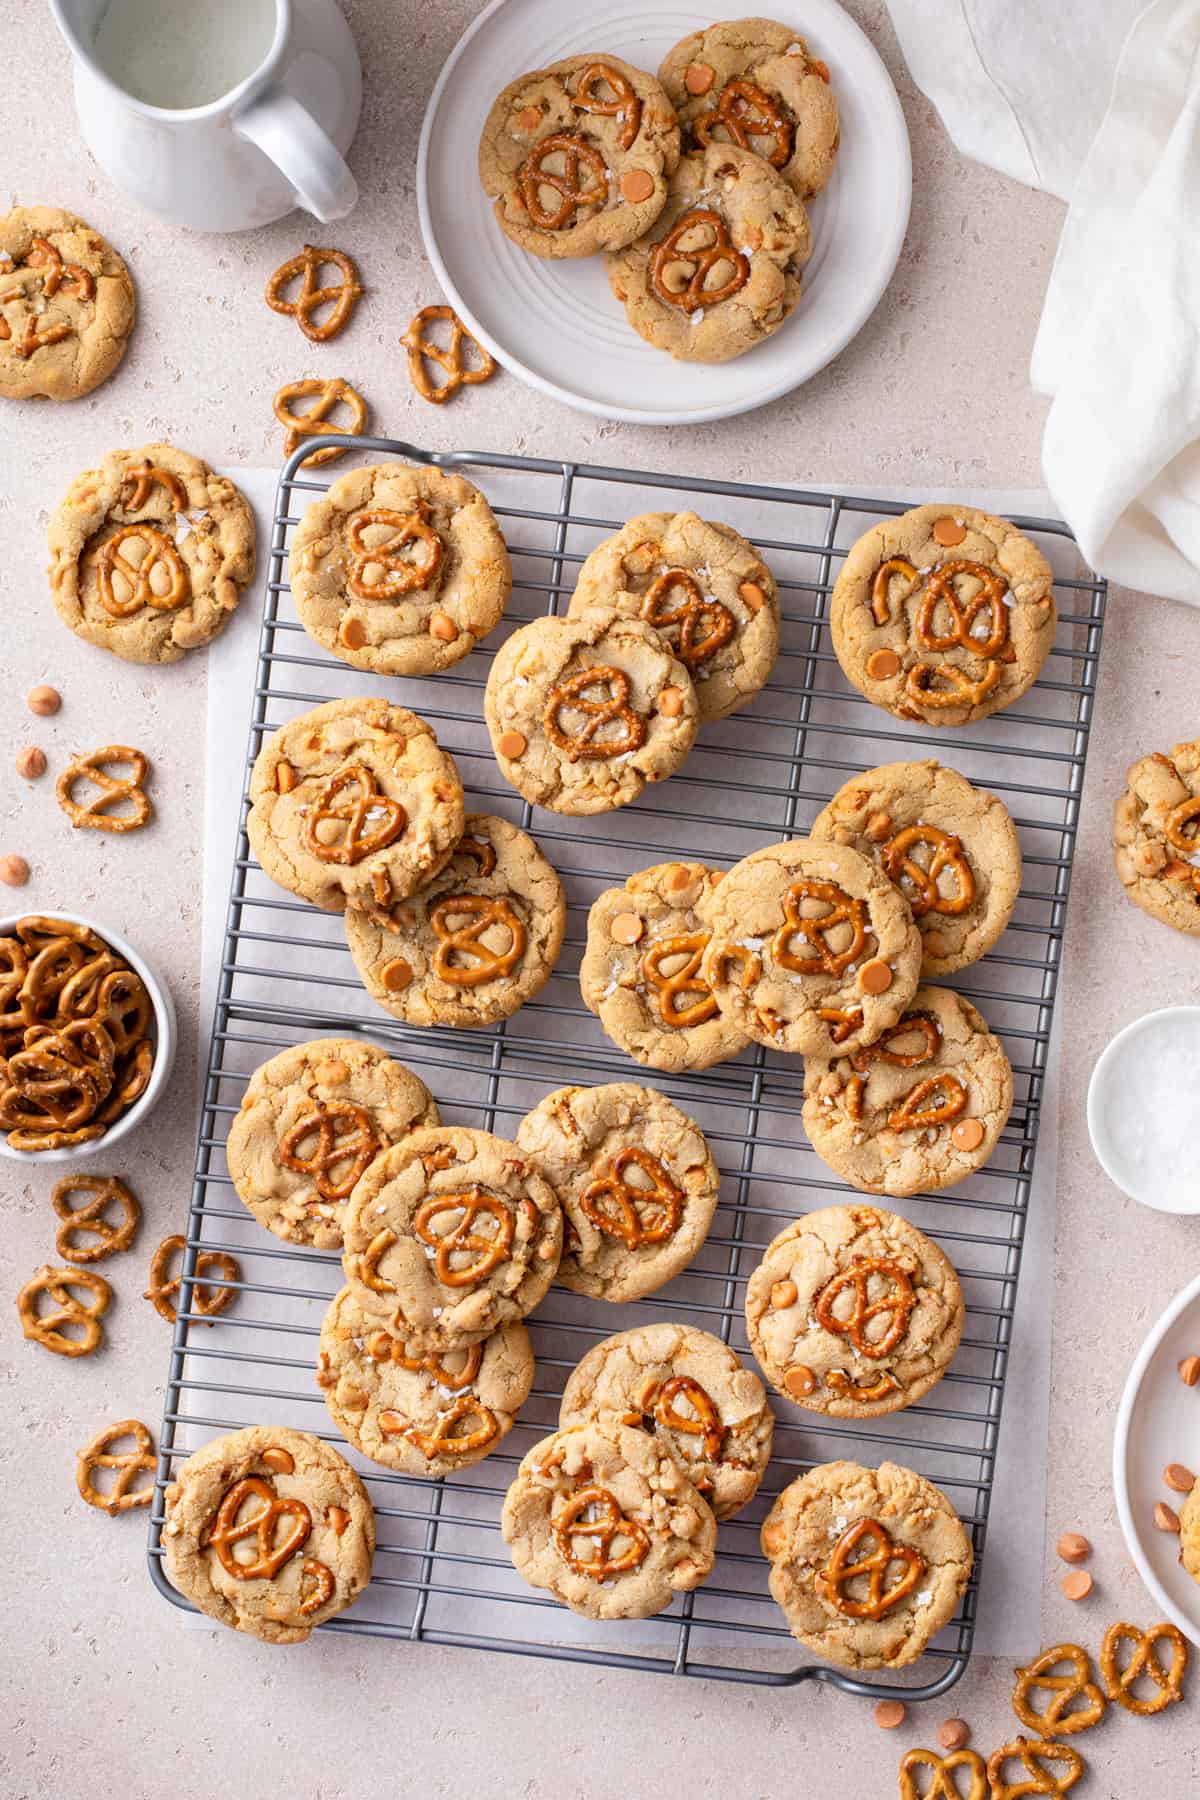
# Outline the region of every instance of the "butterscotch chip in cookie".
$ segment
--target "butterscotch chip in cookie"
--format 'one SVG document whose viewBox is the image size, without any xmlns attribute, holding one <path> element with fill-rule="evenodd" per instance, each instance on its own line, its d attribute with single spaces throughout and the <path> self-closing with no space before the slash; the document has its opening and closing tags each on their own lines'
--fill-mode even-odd
<svg viewBox="0 0 1200 1800">
<path fill-rule="evenodd" d="M 346 940 L 366 989 L 384 1009 L 411 1026 L 481 1027 L 511 1016 L 546 984 L 558 959 L 565 929 L 566 903 L 559 877 L 528 834 L 493 815 L 473 814 L 466 817 L 464 834 L 446 867 L 413 895 L 386 908 L 346 909 Z"/>
<path fill-rule="evenodd" d="M 761 1381 L 723 1341 L 693 1326 L 661 1321 L 616 1334 L 591 1348 L 568 1378 L 561 1401 L 560 1426 L 567 1427 L 606 1415 L 654 1435 L 677 1458 L 695 1487 L 708 1500 L 718 1520 L 732 1517 L 755 1496 L 769 1462 L 774 1422 Z"/>
<path fill-rule="evenodd" d="M 267 738 L 257 756 L 251 778 L 247 830 L 251 845 L 266 874 L 280 885 L 330 912 L 347 906 L 386 906 L 428 882 L 447 863 L 464 829 L 462 786 L 453 759 L 438 747 L 432 728 L 408 710 L 371 697 L 330 701 L 292 719 Z"/>
<path fill-rule="evenodd" d="M 293 540 L 289 559 L 291 586 L 300 620 L 310 635 L 341 660 L 376 674 L 409 676 L 434 674 L 463 659 L 500 620 L 511 590 L 511 570 L 506 545 L 485 497 L 463 477 L 437 469 L 391 463 L 356 469 L 339 477 L 306 511 Z"/>
<path fill-rule="evenodd" d="M 677 1593 L 693 1590 L 710 1575 L 715 1558 L 716 1522 L 711 1508 L 688 1479 L 676 1457 L 655 1436 L 605 1417 L 562 1430 L 536 1443 L 522 1461 L 504 1502 L 501 1527 L 517 1571 L 532 1587 L 548 1590 L 572 1611 L 597 1619 L 644 1618 L 664 1610 Z"/>
<path fill-rule="evenodd" d="M 959 1281 L 949 1260 L 929 1238 L 900 1217 L 877 1207 L 825 1207 L 787 1226 L 766 1249 L 747 1286 L 746 1313 L 750 1346 L 774 1386 L 810 1410 L 844 1418 L 876 1417 L 903 1409 L 921 1399 L 945 1372 L 957 1349 L 963 1328 L 964 1304 Z"/>
<path fill-rule="evenodd" d="M 353 1288 L 345 1286 L 332 1302 L 322 1325 L 316 1377 L 335 1423 L 355 1449 L 377 1463 L 421 1479 L 443 1476 L 475 1464 L 503 1443 L 532 1387 L 534 1362 L 527 1330 L 517 1321 L 506 1323 L 480 1342 L 435 1353 L 420 1352 L 387 1329 L 378 1316 L 367 1311 Z"/>
<path fill-rule="evenodd" d="M 422 1081 L 376 1046 L 358 1039 L 316 1039 L 284 1050 L 260 1066 L 251 1077 L 227 1138 L 226 1157 L 236 1192 L 261 1225 L 284 1240 L 325 1249 L 342 1247 L 342 1220 L 353 1188 L 378 1155 L 416 1128 L 438 1124 L 438 1109 Z"/>
<path fill-rule="evenodd" d="M 931 759 L 880 766 L 848 780 L 812 823 L 811 834 L 815 840 L 846 844 L 869 858 L 890 878 L 909 904 L 923 940 L 922 973 L 927 976 L 945 975 L 980 959 L 998 940 L 1010 919 L 1021 885 L 1022 859 L 1016 828 L 1006 806 L 994 795 L 969 783 L 963 776 Z"/>
<path fill-rule="evenodd" d="M 946 987 L 921 986 L 899 1019 L 867 1048 L 806 1057 L 803 1120 L 812 1147 L 836 1173 L 862 1191 L 900 1197 L 946 1188 L 968 1177 L 990 1159 L 1010 1113 L 1013 1097 L 1013 1073 L 1006 1053 L 975 1006 Z"/>
<path fill-rule="evenodd" d="M 187 651 L 205 645 L 223 629 L 255 573 L 255 522 L 242 491 L 202 460 L 161 441 L 135 449 L 113 451 L 75 479 L 49 521 L 50 589 L 57 613 L 77 636 L 134 663 L 163 664 L 179 660 Z"/>
<path fill-rule="evenodd" d="M 588 1089 L 568 1086 L 551 1093 L 521 1121 L 516 1139 L 554 1187 L 565 1213 L 566 1235 L 558 1279 L 564 1286 L 597 1299 L 626 1302 L 652 1293 L 683 1270 L 699 1251 L 711 1226 L 718 1198 L 719 1174 L 702 1133 L 686 1115 L 663 1095 L 631 1083 L 614 1083 Z"/>
<path fill-rule="evenodd" d="M 706 521 L 693 512 L 642 514 L 594 549 L 583 563 L 568 612 L 573 617 L 595 605 L 611 605 L 621 616 L 640 618 L 657 629 L 687 668 L 695 684 L 701 721 L 716 720 L 746 705 L 766 683 L 779 650 L 779 607 L 775 583 L 761 556 L 747 540 L 729 526 Z"/>
<path fill-rule="evenodd" d="M 135 288 L 124 260 L 98 233 L 73 214 L 52 206 L 16 207 L 0 220 L 0 398 L 13 399 L 47 398 L 57 401 L 81 398 L 106 380 L 120 363 L 136 318 Z"/>
<path fill-rule="evenodd" d="M 1126 788 L 1117 801 L 1114 816 L 1114 847 L 1117 870 L 1128 897 L 1149 915 L 1190 935 L 1200 935 L 1200 740 L 1177 744 L 1169 757 L 1156 751 L 1136 761 L 1128 771 Z"/>
<path fill-rule="evenodd" d="M 832 642 L 845 676 L 869 700 L 898 717 L 948 727 L 972 723 L 1014 703 L 1033 685 L 1053 645 L 1057 621 L 1051 568 L 1037 547 L 1011 523 L 976 509 L 927 504 L 882 522 L 862 535 L 848 553 L 833 592 L 830 615 Z M 947 520 L 954 524 L 954 540 L 948 541 Z"/>
<path fill-rule="evenodd" d="M 315 1627 L 348 1608 L 369 1582 L 375 1545 L 375 1515 L 362 1480 L 336 1450 L 309 1433 L 260 1424 L 214 1439 L 183 1462 L 166 1490 L 163 1535 L 167 1572 L 174 1586 L 208 1617 L 276 1645 L 304 1642 Z"/>
<path fill-rule="evenodd" d="M 771 1565 L 769 1584 L 795 1638 L 828 1661 L 861 1671 L 903 1667 L 916 1660 L 939 1631 L 952 1619 L 969 1580 L 973 1558 L 966 1532 L 945 1495 L 921 1475 L 889 1461 L 872 1470 L 848 1461 L 816 1466 L 782 1491 L 762 1527 L 762 1548 Z"/>
<path fill-rule="evenodd" d="M 848 1052 L 875 1041 L 898 1020 L 915 994 L 921 962 L 921 939 L 906 901 L 870 859 L 845 845 L 798 839 L 756 851 L 728 872 L 707 903 L 706 916 L 712 935 L 699 970 L 729 1023 L 769 1048 L 815 1055 L 830 1055 L 836 1045 Z"/>
</svg>

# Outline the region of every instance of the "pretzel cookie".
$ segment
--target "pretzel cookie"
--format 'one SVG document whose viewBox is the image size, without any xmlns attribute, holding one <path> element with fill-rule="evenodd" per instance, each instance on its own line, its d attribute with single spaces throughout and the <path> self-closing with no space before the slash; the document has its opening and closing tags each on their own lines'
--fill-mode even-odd
<svg viewBox="0 0 1200 1800">
<path fill-rule="evenodd" d="M 621 1332 L 592 1347 L 568 1378 L 561 1401 L 560 1425 L 565 1428 L 607 1415 L 653 1435 L 674 1455 L 720 1521 L 738 1513 L 756 1494 L 770 1458 L 774 1422 L 762 1383 L 721 1340 L 693 1326 L 665 1321 Z"/>
<path fill-rule="evenodd" d="M 757 1360 L 779 1392 L 808 1410 L 842 1418 L 868 1418 L 898 1411 L 922 1398 L 942 1376 L 957 1350 L 963 1328 L 964 1306 L 958 1278 L 948 1259 L 928 1237 L 897 1215 L 878 1208 L 836 1206 L 812 1212 L 790 1224 L 770 1243 L 747 1285 L 746 1312 L 749 1340 Z"/>
<path fill-rule="evenodd" d="M 624 886 L 603 891 L 590 908 L 585 952 L 580 967 L 580 987 L 585 1004 L 597 1015 L 607 1035 L 639 1063 L 671 1072 L 703 1069 L 738 1054 L 750 1040 L 722 1014 L 699 968 L 711 936 L 703 909 L 723 874 L 698 863 L 660 863 L 630 876 Z"/>
<path fill-rule="evenodd" d="M 343 1263 L 348 1280 L 364 1307 L 423 1354 L 464 1346 L 529 1313 L 545 1296 L 557 1268 L 562 1246 L 562 1215 L 557 1197 L 526 1151 L 485 1131 L 441 1126 L 416 1132 L 378 1158 L 355 1187 L 345 1220 Z"/>
<path fill-rule="evenodd" d="M 121 362 L 136 316 L 135 292 L 129 270 L 120 255 L 96 232 L 73 214 L 54 207 L 16 208 L 0 221 L 0 398 L 70 400 L 82 397 L 106 380 Z"/>
<path fill-rule="evenodd" d="M 346 905 L 385 906 L 421 887 L 445 866 L 462 834 L 464 820 L 462 786 L 453 759 L 439 748 L 431 727 L 408 710 L 370 697 L 330 701 L 292 719 L 263 742 L 252 771 L 247 829 L 251 847 L 269 878 L 327 911 L 341 911 Z"/>
<path fill-rule="evenodd" d="M 523 1459 L 504 1502 L 500 1527 L 518 1573 L 533 1587 L 548 1590 L 572 1611 L 595 1619 L 644 1618 L 664 1610 L 677 1593 L 693 1590 L 710 1575 L 715 1558 L 716 1523 L 712 1510 L 687 1477 L 677 1458 L 655 1437 L 606 1417 L 562 1430 L 536 1443 Z"/>
<path fill-rule="evenodd" d="M 255 522 L 241 490 L 203 461 L 161 441 L 132 450 L 112 450 L 99 464 L 76 477 L 49 523 L 51 592 L 58 615 L 79 637 L 128 661 L 157 665 L 177 661 L 188 651 L 208 643 L 226 624 L 255 573 Z"/>
<path fill-rule="evenodd" d="M 757 851 L 729 871 L 705 908 L 712 935 L 700 968 L 728 1021 L 769 1048 L 805 1054 L 830 1054 L 835 1044 L 851 1051 L 876 1041 L 901 1016 L 918 987 L 922 943 L 907 902 L 885 875 L 856 851 L 841 845 L 799 839 Z"/>
<path fill-rule="evenodd" d="M 980 959 L 1001 936 L 1011 916 L 1021 886 L 1022 862 L 1017 829 L 1003 801 L 933 760 L 888 764 L 848 780 L 811 825 L 813 839 L 848 845 L 877 864 L 907 899 L 923 939 L 922 973 L 928 977 L 948 974 Z"/>
<path fill-rule="evenodd" d="M 282 1239 L 323 1249 L 341 1249 L 343 1216 L 354 1185 L 379 1154 L 417 1128 L 438 1124 L 438 1108 L 422 1081 L 376 1046 L 354 1039 L 312 1040 L 280 1052 L 253 1072 L 228 1135 L 225 1155 L 237 1193 L 261 1224 Z"/>
<path fill-rule="evenodd" d="M 166 1490 L 163 1535 L 167 1572 L 175 1587 L 207 1616 L 275 1645 L 304 1642 L 314 1628 L 349 1607 L 369 1582 L 375 1545 L 375 1520 L 372 1506 L 361 1479 L 338 1452 L 309 1433 L 261 1424 L 210 1441 L 185 1461 Z"/>
<path fill-rule="evenodd" d="M 806 1057 L 803 1120 L 812 1147 L 836 1173 L 862 1191 L 899 1198 L 952 1186 L 983 1166 L 993 1153 L 1013 1104 L 1013 1076 L 1007 1054 L 974 1005 L 946 987 L 920 986 L 902 1017 L 872 1044 L 861 1050 Z"/>
<path fill-rule="evenodd" d="M 1195 1482 L 1183 1503 L 1180 1512 L 1181 1563 L 1194 1580 L 1200 1583 L 1200 1482 Z"/>
<path fill-rule="evenodd" d="M 679 160 L 679 132 L 673 109 L 657 79 L 612 56 L 600 52 L 574 56 L 514 80 L 496 99 L 485 123 L 478 154 L 479 177 L 502 232 L 523 249 L 543 258 L 578 258 L 622 247 L 642 235 L 661 213 L 667 194 L 666 180 Z"/>
<path fill-rule="evenodd" d="M 648 342 L 681 360 L 720 364 L 741 355 L 778 330 L 800 301 L 802 268 L 811 254 L 811 230 L 805 206 L 781 175 L 752 151 L 718 144 L 684 157 L 671 179 L 666 206 L 657 222 L 636 243 L 605 258 L 610 284 L 635 330 Z"/>
<path fill-rule="evenodd" d="M 1169 757 L 1156 751 L 1138 760 L 1129 769 L 1126 788 L 1116 803 L 1114 819 L 1114 850 L 1117 870 L 1127 896 L 1147 914 L 1189 935 L 1200 935 L 1200 740 L 1177 744 Z"/>
<path fill-rule="evenodd" d="M 346 1287 L 333 1299 L 322 1325 L 316 1377 L 334 1421 L 355 1449 L 379 1464 L 422 1479 L 450 1475 L 483 1459 L 506 1438 L 533 1383 L 534 1363 L 527 1330 L 519 1321 L 503 1325 L 481 1342 L 437 1353 L 418 1352 L 366 1310 L 352 1287 Z"/>
<path fill-rule="evenodd" d="M 562 1285 L 596 1299 L 630 1301 L 652 1293 L 682 1271 L 698 1253 L 711 1226 L 718 1199 L 719 1174 L 702 1133 L 680 1109 L 657 1092 L 626 1082 L 592 1088 L 566 1087 L 550 1093 L 520 1124 L 516 1139 L 556 1190 L 565 1214 L 565 1246 L 557 1277 Z"/>
<path fill-rule="evenodd" d="M 969 1539 L 951 1504 L 936 1486 L 912 1471 L 887 1461 L 874 1470 L 844 1461 L 818 1466 L 785 1487 L 762 1526 L 762 1548 L 771 1565 L 769 1587 L 796 1639 L 827 1660 L 860 1672 L 903 1667 L 917 1659 L 934 1636 L 952 1619 L 969 1579 L 973 1560 Z"/>
<path fill-rule="evenodd" d="M 499 817 L 472 813 L 466 817 L 464 836 L 442 871 L 415 894 L 384 909 L 346 910 L 346 939 L 359 974 L 372 998 L 406 1025 L 480 1027 L 508 1017 L 546 984 L 561 949 L 567 913 L 559 878 L 529 835 Z"/>
<path fill-rule="evenodd" d="M 665 780 L 681 766 L 693 744 L 700 714 L 691 676 L 656 630 L 641 620 L 622 618 L 614 608 L 596 607 L 569 619 L 544 616 L 519 629 L 504 643 L 493 661 L 485 696 L 485 717 L 502 774 L 527 800 L 553 811 L 576 815 L 608 812 L 636 800 L 647 783 Z"/>
<path fill-rule="evenodd" d="M 1034 684 L 1052 647 L 1057 623 L 1051 568 L 1036 546 L 1009 522 L 968 507 L 936 503 L 920 506 L 869 529 L 850 549 L 833 591 L 830 618 L 832 642 L 845 676 L 868 700 L 899 717 L 946 728 L 971 723 L 1015 703 Z"/>
<path fill-rule="evenodd" d="M 671 50 L 659 69 L 659 78 L 678 114 L 686 149 L 733 143 L 755 152 L 781 174 L 802 200 L 822 190 L 832 172 L 839 141 L 838 106 L 830 85 L 828 68 L 790 27 L 764 18 L 721 22 L 685 37 Z"/>
<path fill-rule="evenodd" d="M 412 468 L 396 463 L 357 469 L 341 476 L 306 511 L 294 538 L 290 556 L 291 587 L 300 621 L 311 636 L 344 662 L 380 675 L 412 676 L 434 674 L 458 662 L 500 621 L 512 587 L 507 548 L 486 499 L 469 481 L 434 468 Z"/>
<path fill-rule="evenodd" d="M 779 605 L 775 581 L 755 547 L 729 526 L 705 521 L 693 512 L 642 514 L 593 550 L 583 564 L 568 612 L 571 618 L 595 605 L 611 605 L 621 616 L 640 618 L 657 629 L 687 668 L 695 683 L 701 722 L 716 720 L 746 705 L 767 682 L 779 649 Z"/>
</svg>

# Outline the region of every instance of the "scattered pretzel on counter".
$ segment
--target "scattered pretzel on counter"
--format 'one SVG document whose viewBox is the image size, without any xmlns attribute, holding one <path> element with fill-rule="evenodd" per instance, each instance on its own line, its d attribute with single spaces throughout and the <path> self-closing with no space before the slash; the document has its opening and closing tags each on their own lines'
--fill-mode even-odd
<svg viewBox="0 0 1200 1800">
<path fill-rule="evenodd" d="M 57 802 L 76 827 L 124 833 L 139 829 L 150 820 L 154 808 L 143 788 L 151 766 L 141 750 L 121 745 L 110 745 L 74 757 L 59 776 L 56 785 Z M 93 783 L 98 792 L 82 805 L 74 797 L 75 785 L 85 779 Z M 129 777 L 110 776 L 105 766 L 110 764 L 130 767 Z M 117 813 L 112 810 L 128 800 L 132 811 Z"/>
<path fill-rule="evenodd" d="M 443 304 L 427 306 L 416 314 L 400 341 L 407 350 L 410 379 L 417 392 L 430 403 L 442 404 L 450 399 L 465 385 L 474 385 L 488 380 L 497 371 L 496 361 L 465 326 L 451 307 Z M 432 341 L 425 328 L 439 321 L 448 321 L 450 326 L 449 343 L 445 348 Z M 439 386 L 434 383 L 426 362 L 436 363 L 443 371 L 446 379 Z M 473 348 L 479 359 L 477 367 L 467 367 L 464 352 L 466 346 Z"/>
<path fill-rule="evenodd" d="M 52 1205 L 61 1222 L 55 1241 L 56 1252 L 65 1260 L 77 1264 L 88 1264 L 105 1259 L 129 1247 L 136 1233 L 140 1220 L 140 1206 L 129 1188 L 118 1177 L 66 1176 L 52 1189 Z M 115 1225 L 107 1215 L 112 1206 L 120 1207 L 122 1216 Z M 73 1197 L 90 1196 L 77 1205 L 72 1204 Z M 81 1233 L 86 1241 L 79 1242 Z"/>
<path fill-rule="evenodd" d="M 223 1283 L 241 1281 L 241 1269 L 236 1259 L 228 1252 L 202 1250 L 197 1253 L 190 1311 L 209 1320 L 226 1310 L 236 1296 L 236 1289 L 224 1285 L 214 1286 L 200 1279 L 206 1275 L 216 1275 Z M 149 1285 L 143 1297 L 150 1300 L 161 1317 L 174 1326 L 178 1314 L 174 1302 L 180 1291 L 182 1280 L 181 1272 L 172 1276 L 168 1275 L 170 1264 L 177 1254 L 182 1258 L 186 1245 L 184 1235 L 176 1234 L 164 1239 L 155 1250 L 150 1266 Z"/>
<path fill-rule="evenodd" d="M 274 414 L 286 430 L 285 455 L 291 456 L 305 438 L 329 434 L 344 436 L 359 435 L 365 431 L 368 419 L 368 406 L 358 391 L 342 378 L 317 379 L 311 378 L 286 383 L 277 393 L 273 403 Z M 300 466 L 306 468 L 319 467 L 345 455 L 345 446 L 329 445 L 312 453 Z M 350 421 L 347 425 L 332 421 L 330 416 L 340 405 L 348 410 Z M 294 411 L 292 401 L 314 398 L 314 405 L 301 412 Z"/>
<path fill-rule="evenodd" d="M 58 1268 L 44 1264 L 21 1289 L 17 1298 L 17 1307 L 24 1336 L 55 1354 L 75 1358 L 92 1354 L 100 1345 L 104 1336 L 101 1318 L 112 1302 L 112 1289 L 104 1278 L 88 1269 Z M 44 1296 L 54 1303 L 51 1309 L 42 1312 L 38 1305 Z M 70 1327 L 78 1327 L 82 1335 L 69 1335 Z M 79 1293 L 90 1295 L 88 1300 L 77 1299 Z"/>
<path fill-rule="evenodd" d="M 363 291 L 354 261 L 343 251 L 306 245 L 302 250 L 279 267 L 268 280 L 265 295 L 266 304 L 277 313 L 294 317 L 304 335 L 312 342 L 326 342 L 340 334 L 347 324 Z M 336 266 L 341 278 L 336 284 L 319 285 L 320 270 L 327 265 Z M 299 276 L 301 284 L 293 300 L 284 298 L 284 291 Z M 318 323 L 315 315 L 328 305 L 330 311 Z"/>
<path fill-rule="evenodd" d="M 79 1493 L 88 1504 L 114 1516 L 149 1504 L 153 1496 L 153 1483 L 136 1488 L 133 1484 L 141 1473 L 154 1474 L 156 1463 L 153 1440 L 147 1427 L 138 1419 L 124 1419 L 104 1427 L 88 1446 L 78 1452 L 76 1478 Z M 96 1486 L 93 1476 L 97 1468 L 115 1471 L 112 1485 L 104 1491 Z M 125 1439 L 132 1439 L 134 1448 L 121 1452 L 114 1451 L 113 1446 Z"/>
</svg>

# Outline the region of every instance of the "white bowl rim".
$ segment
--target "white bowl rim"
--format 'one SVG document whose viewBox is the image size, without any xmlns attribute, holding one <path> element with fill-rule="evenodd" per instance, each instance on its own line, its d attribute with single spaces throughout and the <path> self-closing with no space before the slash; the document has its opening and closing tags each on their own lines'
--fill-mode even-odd
<svg viewBox="0 0 1200 1800">
<path fill-rule="evenodd" d="M 29 1166 L 80 1161 L 106 1154 L 111 1147 L 138 1126 L 152 1112 L 169 1078 L 175 1058 L 177 1037 L 175 1008 L 170 992 L 141 954 L 119 932 L 91 917 L 55 905 L 38 910 L 34 916 L 56 919 L 90 928 L 129 963 L 144 983 L 151 1000 L 156 1032 L 156 1051 L 150 1079 L 141 1097 L 99 1137 L 79 1144 L 38 1151 L 20 1151 L 9 1145 L 6 1134 L 0 1130 L 0 1155 Z M 10 936 L 19 920 L 31 916 L 31 909 L 27 908 L 0 917 L 0 936 Z"/>
<path fill-rule="evenodd" d="M 1099 1083 L 1130 1042 L 1151 1024 L 1167 1017 L 1185 1015 L 1200 1018 L 1200 1004 L 1183 1003 L 1152 1010 L 1131 1021 L 1115 1034 L 1097 1059 L 1089 1081 L 1086 1106 L 1087 1125 L 1093 1151 L 1105 1173 L 1119 1190 L 1137 1203 L 1171 1216 L 1184 1217 L 1200 1214 L 1200 1192 L 1195 1206 L 1164 1205 L 1149 1195 L 1132 1191 L 1116 1170 L 1116 1161 L 1111 1152 L 1111 1141 L 1099 1107 Z"/>
</svg>

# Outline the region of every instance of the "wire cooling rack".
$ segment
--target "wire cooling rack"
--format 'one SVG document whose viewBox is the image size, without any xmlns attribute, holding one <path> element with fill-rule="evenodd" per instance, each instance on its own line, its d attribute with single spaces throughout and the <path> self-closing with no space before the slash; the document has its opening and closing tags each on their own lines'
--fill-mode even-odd
<svg viewBox="0 0 1200 1800">
<path fill-rule="evenodd" d="M 160 1591 L 182 1606 L 161 1565 L 162 1488 L 177 1462 L 214 1433 L 261 1421 L 313 1430 L 341 1446 L 312 1377 L 321 1315 L 342 1280 L 338 1257 L 288 1246 L 259 1228 L 237 1199 L 225 1168 L 224 1140 L 252 1069 L 281 1048 L 316 1035 L 362 1033 L 420 1072 L 446 1118 L 514 1135 L 520 1116 L 561 1083 L 640 1079 L 673 1097 L 702 1125 L 722 1169 L 722 1202 L 702 1253 L 669 1287 L 636 1304 L 602 1306 L 555 1287 L 530 1323 L 538 1366 L 534 1390 L 513 1433 L 486 1461 L 441 1482 L 408 1479 L 357 1459 L 376 1505 L 379 1541 L 372 1583 L 355 1608 L 323 1629 L 766 1684 L 822 1679 L 859 1694 L 932 1698 L 956 1682 L 970 1653 L 1104 615 L 1105 585 L 1087 571 L 1061 522 L 1019 519 L 1055 567 L 1060 625 L 1043 677 L 1017 707 L 964 730 L 939 732 L 893 720 L 847 687 L 829 642 L 827 604 L 839 561 L 863 529 L 903 506 L 872 499 L 489 454 L 434 454 L 400 442 L 362 438 L 353 449 L 461 470 L 490 498 L 512 550 L 515 584 L 508 618 L 486 648 L 432 682 L 375 682 L 331 659 L 300 629 L 287 585 L 287 549 L 302 510 L 326 485 L 298 470 L 314 439 L 286 464 L 278 489 L 246 773 L 265 733 L 325 698 L 384 691 L 427 717 L 460 765 L 471 809 L 497 811 L 532 831 L 563 877 L 569 905 L 566 947 L 552 982 L 505 1025 L 481 1031 L 409 1030 L 375 1007 L 356 978 L 339 921 L 273 887 L 251 858 L 243 826 L 238 840 L 203 1106 L 181 1299 L 171 1357 L 150 1541 L 150 1567 Z M 515 1576 L 498 1530 L 502 1498 L 520 1456 L 554 1425 L 565 1375 L 598 1336 L 673 1316 L 715 1332 L 746 1356 L 742 1289 L 764 1246 L 798 1212 L 853 1197 L 808 1147 L 800 1124 L 802 1062 L 756 1048 L 708 1072 L 671 1078 L 640 1069 L 609 1043 L 581 1002 L 576 974 L 589 906 L 599 891 L 656 860 L 690 856 L 725 866 L 764 843 L 805 833 L 816 812 L 849 775 L 873 764 L 933 754 L 1001 795 L 1019 823 L 1025 874 L 1012 925 L 991 955 L 955 978 L 1003 1038 L 1015 1071 L 1015 1107 L 992 1162 L 966 1183 L 898 1206 L 945 1247 L 963 1280 L 967 1325 L 954 1365 L 924 1404 L 870 1423 L 826 1419 L 777 1400 L 775 1454 L 758 1501 L 720 1528 L 717 1565 L 709 1582 L 651 1622 L 597 1625 L 578 1620 Z M 506 631 L 544 611 L 565 611 L 582 557 L 636 511 L 693 508 L 734 525 L 761 548 L 780 583 L 783 647 L 769 686 L 748 709 L 703 730 L 685 769 L 631 807 L 597 819 L 571 819 L 528 807 L 500 778 L 481 718 L 488 659 Z M 906 1677 L 869 1681 L 803 1660 L 768 1592 L 758 1527 L 775 1494 L 802 1470 L 838 1458 L 903 1461 L 938 1483 L 973 1535 L 977 1571 L 953 1622 Z M 193 1263 L 200 1248 L 231 1250 L 243 1267 L 236 1304 L 212 1324 L 191 1313 Z"/>
</svg>

